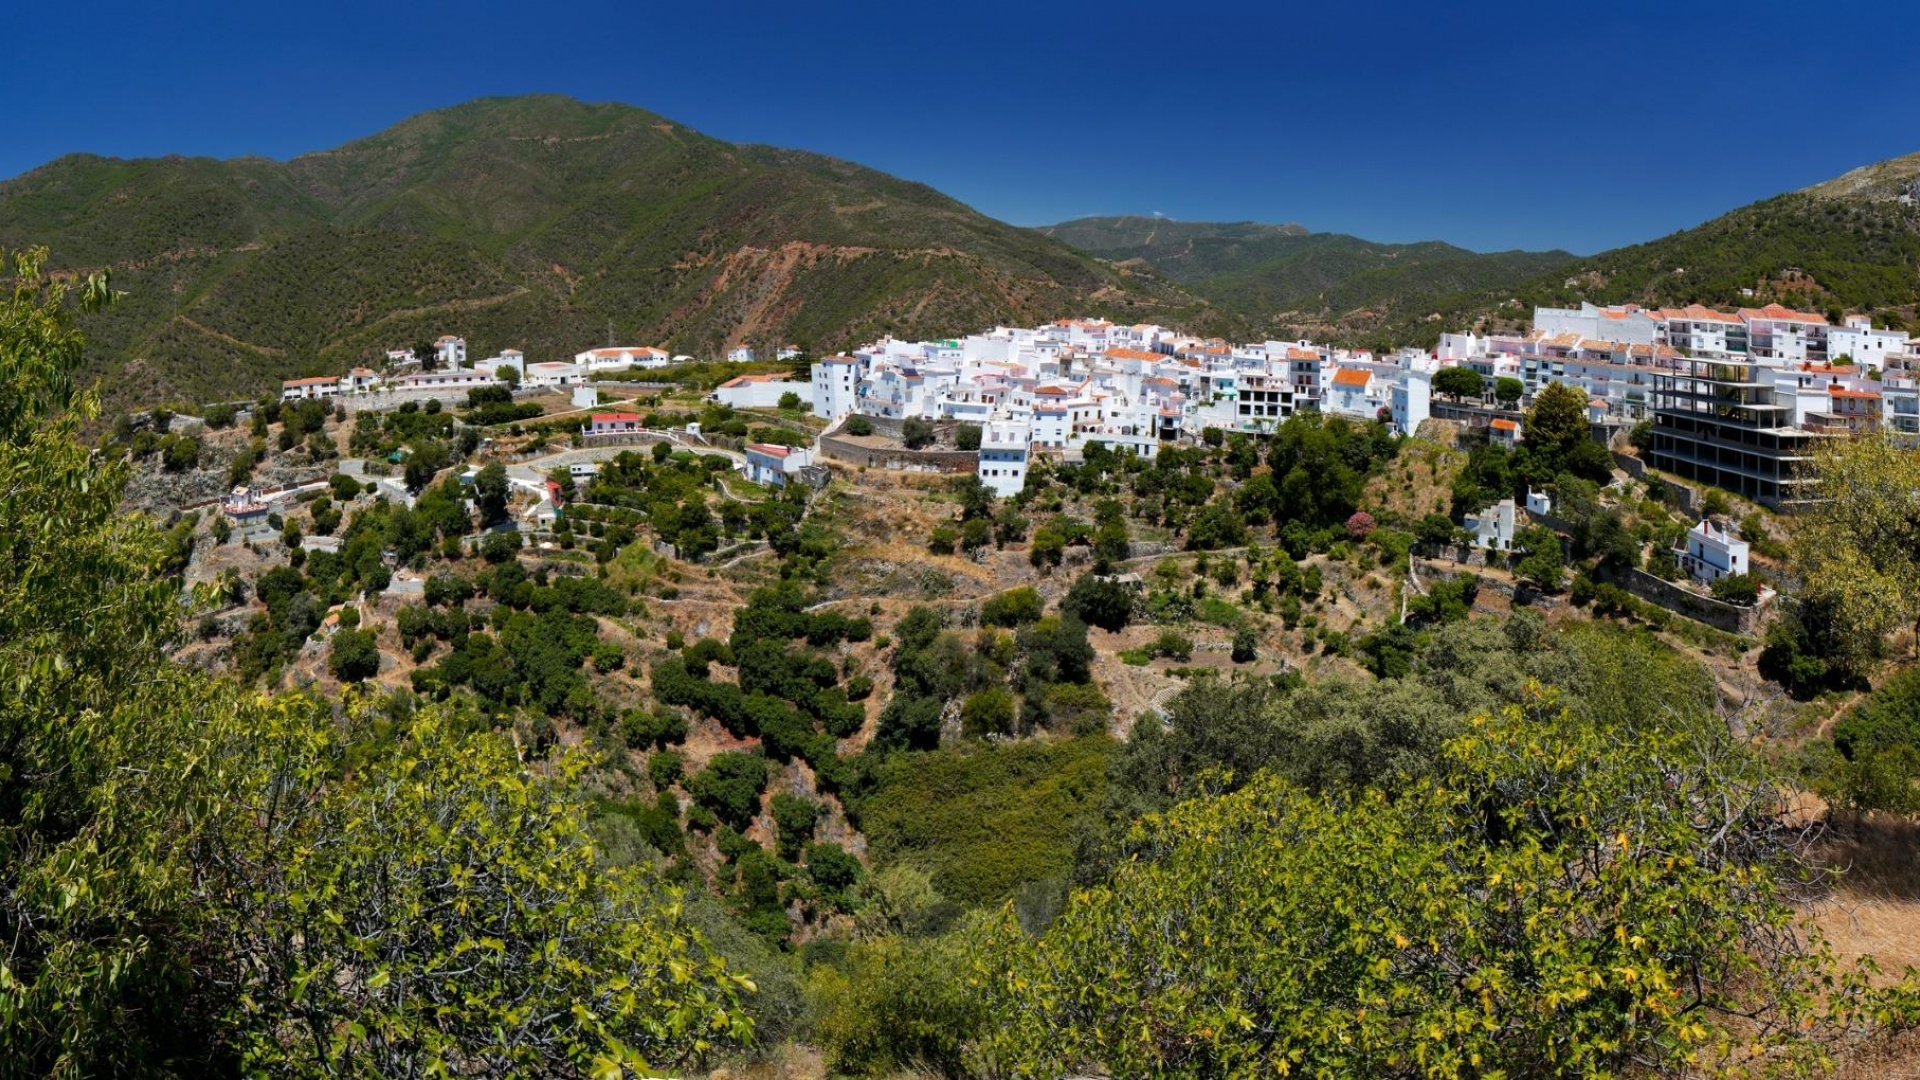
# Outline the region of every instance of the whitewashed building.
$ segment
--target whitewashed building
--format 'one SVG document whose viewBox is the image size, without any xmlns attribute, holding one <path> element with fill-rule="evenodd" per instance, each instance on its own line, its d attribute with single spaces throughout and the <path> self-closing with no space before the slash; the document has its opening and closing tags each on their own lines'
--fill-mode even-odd
<svg viewBox="0 0 1920 1080">
<path fill-rule="evenodd" d="M 1008 497 L 1018 494 L 1024 487 L 1029 469 L 1033 436 L 1031 425 L 1017 420 L 992 420 L 983 426 L 979 453 L 978 476 L 981 482 L 997 496 Z"/>
<path fill-rule="evenodd" d="M 1707 585 L 1724 577 L 1748 573 L 1751 569 L 1749 544 L 1737 537 L 1726 521 L 1709 518 L 1701 521 L 1687 533 L 1685 546 L 1676 552 L 1681 566 L 1698 581 Z"/>
</svg>

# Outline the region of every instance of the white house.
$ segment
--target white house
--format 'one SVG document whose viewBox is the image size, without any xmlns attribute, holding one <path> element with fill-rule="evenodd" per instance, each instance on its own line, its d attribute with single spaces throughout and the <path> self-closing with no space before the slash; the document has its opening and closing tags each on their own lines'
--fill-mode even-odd
<svg viewBox="0 0 1920 1080">
<path fill-rule="evenodd" d="M 1368 418 L 1372 418 L 1380 408 L 1374 389 L 1375 378 L 1369 368 L 1343 366 L 1335 369 L 1326 389 L 1323 408 L 1328 413 Z"/>
<path fill-rule="evenodd" d="M 475 363 L 473 369 L 497 378 L 503 370 L 512 369 L 517 379 L 525 382 L 526 372 L 526 363 L 524 355 L 520 350 L 506 349 L 498 355 Z"/>
<path fill-rule="evenodd" d="M 1467 515 L 1463 526 L 1474 536 L 1475 545 L 1495 551 L 1507 552 L 1512 550 L 1516 527 L 1516 502 L 1511 498 L 1507 498 L 1474 514 Z"/>
<path fill-rule="evenodd" d="M 645 370 L 666 367 L 673 359 L 666 350 L 655 347 L 609 347 L 588 350 L 575 355 L 574 362 L 587 372 L 613 371 L 637 368 Z"/>
<path fill-rule="evenodd" d="M 1432 374 L 1426 370 L 1410 369 L 1389 388 L 1389 403 L 1394 429 L 1401 434 L 1411 435 L 1416 433 L 1421 423 L 1430 418 L 1432 387 Z"/>
<path fill-rule="evenodd" d="M 1721 578 L 1751 572 L 1749 543 L 1736 537 L 1726 522 L 1709 518 L 1703 520 L 1687 533 L 1685 547 L 1677 550 L 1681 566 L 1700 582 L 1709 584 Z"/>
<path fill-rule="evenodd" d="M 769 409 L 778 407 L 781 399 L 788 394 L 793 394 L 804 404 L 811 404 L 814 388 L 812 384 L 796 382 L 788 375 L 779 373 L 738 376 L 723 383 L 712 392 L 709 400 L 735 408 L 750 408 Z"/>
<path fill-rule="evenodd" d="M 1493 444 L 1509 450 L 1516 448 L 1522 438 L 1522 426 L 1519 421 L 1503 418 L 1494 418 L 1489 425 L 1489 441 Z"/>
<path fill-rule="evenodd" d="M 435 346 L 440 366 L 444 369 L 458 369 L 467 362 L 467 344 L 464 339 L 450 335 L 445 335 L 436 340 Z"/>
<path fill-rule="evenodd" d="M 727 361 L 741 363 L 753 362 L 756 358 L 754 351 L 748 346 L 739 346 L 727 352 Z"/>
<path fill-rule="evenodd" d="M 982 483 L 1000 497 L 1016 496 L 1024 487 L 1030 461 L 1032 434 L 1032 427 L 1025 422 L 1008 420 L 993 420 L 984 425 L 979 453 L 978 476 Z"/>
<path fill-rule="evenodd" d="M 328 376 L 318 376 L 283 381 L 282 400 L 295 400 L 331 397 L 340 391 L 341 381 L 338 377 Z"/>
<path fill-rule="evenodd" d="M 1839 363 L 1844 356 L 1863 369 L 1880 370 L 1886 368 L 1888 357 L 1903 354 L 1908 346 L 1908 334 L 1903 331 L 1872 328 L 1870 320 L 1866 316 L 1854 315 L 1846 318 L 1844 327 L 1832 327 L 1827 331 L 1827 355 L 1830 361 Z"/>
<path fill-rule="evenodd" d="M 555 361 L 527 364 L 523 376 L 523 384 L 532 387 L 561 387 L 574 385 L 582 381 L 585 375 L 579 366 L 571 363 Z"/>
<path fill-rule="evenodd" d="M 584 433 L 587 437 L 638 433 L 643 430 L 641 414 L 629 412 L 593 413 L 589 419 L 589 424 Z"/>
<path fill-rule="evenodd" d="M 777 487 L 783 486 L 803 469 L 811 465 L 811 451 L 803 447 L 791 447 L 751 442 L 745 446 L 746 478 L 750 481 Z"/>
<path fill-rule="evenodd" d="M 861 376 L 861 363 L 848 356 L 835 356 L 823 359 L 811 366 L 813 414 L 831 421 L 855 412 L 858 386 Z"/>
</svg>

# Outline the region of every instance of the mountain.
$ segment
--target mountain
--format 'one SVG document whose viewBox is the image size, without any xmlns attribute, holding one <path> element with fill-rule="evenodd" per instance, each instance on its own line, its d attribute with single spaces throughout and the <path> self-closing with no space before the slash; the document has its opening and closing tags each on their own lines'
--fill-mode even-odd
<svg viewBox="0 0 1920 1080">
<path fill-rule="evenodd" d="M 1669 306 L 1700 303 L 1723 308 L 1761 305 L 1770 301 L 1836 315 L 1843 312 L 1872 314 L 1881 324 L 1920 328 L 1920 158 L 1919 153 L 1859 168 L 1833 180 L 1750 204 L 1687 230 L 1576 261 L 1512 287 L 1467 291 L 1437 303 L 1447 324 L 1508 327 L 1524 325 L 1534 305 L 1573 306 L 1582 301 Z"/>
<path fill-rule="evenodd" d="M 120 400 L 197 400 L 256 393 L 289 376 L 331 371 L 446 332 L 464 335 L 479 355 L 515 346 L 538 358 L 563 357 L 613 337 L 709 354 L 738 343 L 840 347 L 881 333 L 947 337 L 1001 321 L 1031 322 L 1084 312 L 1229 330 L 1235 323 L 1145 267 L 1115 268 L 1057 241 L 993 220 L 926 186 L 822 155 L 724 142 L 635 107 L 538 96 L 478 101 L 413 117 L 367 139 L 289 160 L 168 158 L 129 161 L 73 154 L 0 185 L 0 246 L 50 245 L 54 270 L 110 269 L 126 300 L 88 326 L 97 371 Z"/>
<path fill-rule="evenodd" d="M 1570 262 L 1574 257 L 1564 251 L 1478 253 L 1440 242 L 1386 245 L 1347 235 L 1312 233 L 1298 224 L 1176 222 L 1138 216 L 1079 219 L 1036 230 L 1123 266 L 1145 266 L 1192 290 L 1196 294 L 1275 333 L 1304 334 L 1340 339 L 1376 336 L 1384 327 L 1411 325 L 1431 314 L 1435 301 L 1467 291 L 1504 288 Z"/>
</svg>

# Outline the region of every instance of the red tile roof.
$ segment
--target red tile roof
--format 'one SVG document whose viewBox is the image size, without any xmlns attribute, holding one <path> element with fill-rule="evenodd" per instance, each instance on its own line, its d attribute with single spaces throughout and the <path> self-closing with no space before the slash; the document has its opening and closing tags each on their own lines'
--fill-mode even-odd
<svg viewBox="0 0 1920 1080">
<path fill-rule="evenodd" d="M 605 423 L 638 422 L 643 418 L 637 413 L 596 413 L 591 415 L 591 421 L 596 424 Z"/>
<path fill-rule="evenodd" d="M 1764 307 L 1756 309 L 1740 309 L 1740 315 L 1746 319 L 1759 319 L 1828 325 L 1827 319 L 1822 315 L 1795 311 L 1776 303 L 1770 303 Z"/>
<path fill-rule="evenodd" d="M 762 454 L 779 458 L 784 458 L 789 455 L 790 451 L 788 447 L 759 443 L 753 443 L 746 446 L 748 451 Z"/>
<path fill-rule="evenodd" d="M 1371 381 L 1371 375 L 1365 370 L 1353 368 L 1341 368 L 1334 373 L 1332 381 L 1334 385 L 1364 387 Z"/>
</svg>

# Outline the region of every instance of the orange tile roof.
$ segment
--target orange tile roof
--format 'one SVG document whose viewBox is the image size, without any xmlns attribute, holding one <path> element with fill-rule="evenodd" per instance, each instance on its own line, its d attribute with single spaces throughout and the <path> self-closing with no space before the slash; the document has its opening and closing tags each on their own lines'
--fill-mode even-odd
<svg viewBox="0 0 1920 1080">
<path fill-rule="evenodd" d="M 283 387 L 329 384 L 338 382 L 337 377 L 325 376 L 316 376 L 283 381 Z"/>
<path fill-rule="evenodd" d="M 1656 313 L 1659 318 L 1669 321 L 1680 321 L 1738 323 L 1740 319 L 1734 314 L 1723 312 L 1698 304 L 1692 304 L 1682 308 L 1671 308 L 1661 309 Z"/>
<path fill-rule="evenodd" d="M 1492 420 L 1490 426 L 1495 429 L 1503 431 L 1517 431 L 1519 426 L 1517 422 L 1509 419 L 1497 418 Z"/>
<path fill-rule="evenodd" d="M 1287 350 L 1287 358 L 1291 360 L 1317 360 L 1322 358 L 1320 353 L 1315 350 L 1290 346 Z"/>
<path fill-rule="evenodd" d="M 592 414 L 591 419 L 593 423 L 638 422 L 642 417 L 637 413 L 623 413 L 598 413 Z"/>
<path fill-rule="evenodd" d="M 1756 309 L 1741 309 L 1739 314 L 1745 319 L 1759 319 L 1808 323 L 1828 326 L 1828 320 L 1822 315 L 1795 311 L 1776 303 L 1770 303 L 1764 307 Z"/>
<path fill-rule="evenodd" d="M 1341 368 L 1334 373 L 1332 382 L 1336 385 L 1343 386 L 1366 386 L 1371 380 L 1371 374 L 1361 369 L 1349 368 Z"/>
<path fill-rule="evenodd" d="M 1123 348 L 1110 348 L 1105 351 L 1105 357 L 1120 360 L 1140 360 L 1154 362 L 1164 359 L 1162 354 L 1149 351 Z"/>
</svg>

